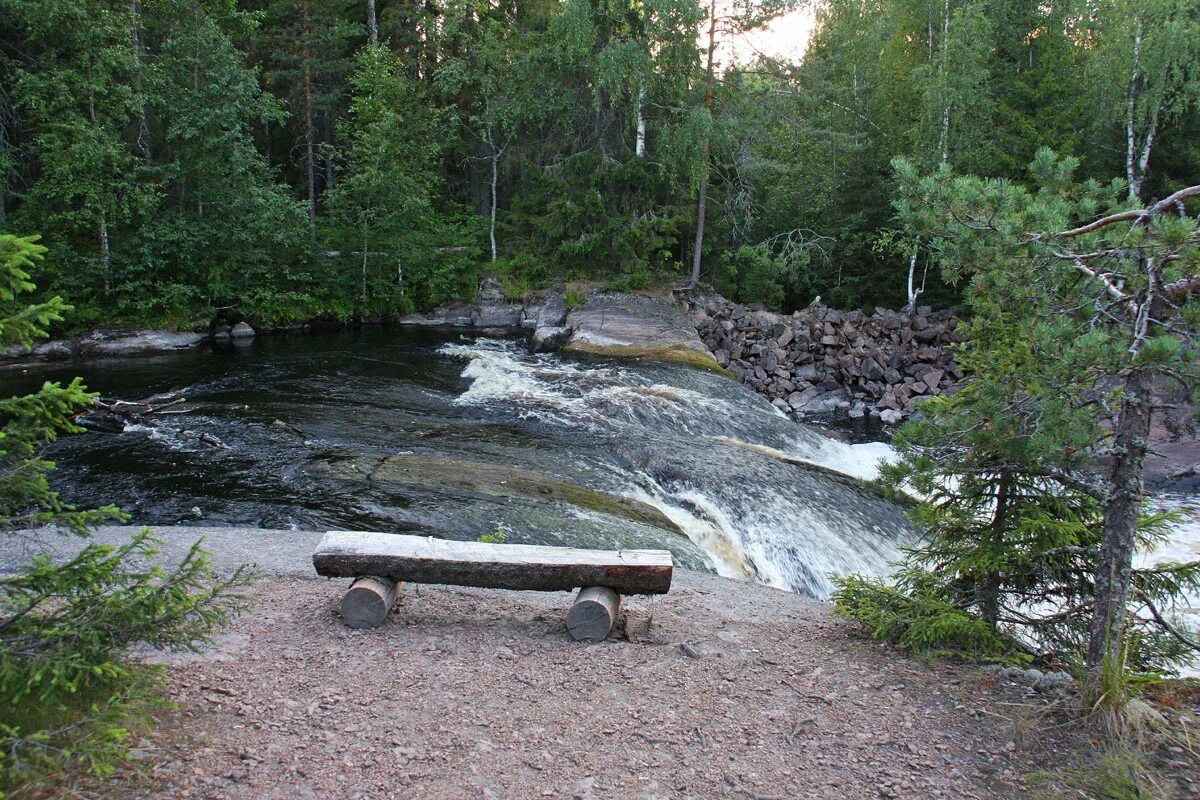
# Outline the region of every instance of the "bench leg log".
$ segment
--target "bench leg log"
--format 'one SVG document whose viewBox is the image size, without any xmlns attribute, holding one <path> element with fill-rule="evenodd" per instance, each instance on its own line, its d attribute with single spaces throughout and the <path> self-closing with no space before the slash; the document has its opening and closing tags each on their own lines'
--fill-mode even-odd
<svg viewBox="0 0 1200 800">
<path fill-rule="evenodd" d="M 350 627 L 358 629 L 378 627 L 383 624 L 399 592 L 400 584 L 384 577 L 366 576 L 356 578 L 341 602 L 341 613 L 344 623 Z"/>
<path fill-rule="evenodd" d="M 573 605 L 567 615 L 566 624 L 571 637 L 577 641 L 603 641 L 609 634 L 616 621 L 621 602 L 621 595 L 609 588 L 593 586 L 579 589 Z"/>
</svg>

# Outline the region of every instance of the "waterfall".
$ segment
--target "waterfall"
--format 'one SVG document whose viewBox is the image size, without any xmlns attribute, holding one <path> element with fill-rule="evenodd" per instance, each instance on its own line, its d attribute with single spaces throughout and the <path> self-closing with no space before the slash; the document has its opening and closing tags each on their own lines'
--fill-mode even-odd
<svg viewBox="0 0 1200 800">
<path fill-rule="evenodd" d="M 579 440 L 572 454 L 603 488 L 646 502 L 660 509 L 706 551 L 721 574 L 826 598 L 832 589 L 831 575 L 848 573 L 885 574 L 899 554 L 898 547 L 915 535 L 899 509 L 855 485 L 854 479 L 871 479 L 890 450 L 884 444 L 848 445 L 790 421 L 762 397 L 723 376 L 675 365 L 646 362 L 618 362 L 529 354 L 519 342 L 483 339 L 442 346 L 440 353 L 467 361 L 462 374 L 472 382 L 453 402 L 556 431 L 555 438 Z"/>
</svg>

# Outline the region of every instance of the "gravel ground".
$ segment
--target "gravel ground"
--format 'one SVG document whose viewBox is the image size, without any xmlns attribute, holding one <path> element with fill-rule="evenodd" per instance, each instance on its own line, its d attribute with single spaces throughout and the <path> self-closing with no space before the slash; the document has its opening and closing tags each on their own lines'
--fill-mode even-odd
<svg viewBox="0 0 1200 800">
<path fill-rule="evenodd" d="M 256 589 L 257 605 L 233 624 L 207 654 L 169 659 L 171 693 L 180 711 L 167 715 L 137 749 L 145 774 L 114 781 L 112 796 L 167 798 L 572 798 L 970 798 L 1018 797 L 1020 767 L 1009 722 L 988 713 L 995 678 L 979 671 L 922 664 L 859 638 L 849 625 L 830 617 L 827 606 L 793 594 L 702 575 L 680 574 L 668 596 L 626 600 L 628 638 L 590 645 L 570 641 L 561 622 L 570 596 L 407 585 L 387 625 L 372 631 L 350 631 L 341 624 L 336 607 L 345 583 L 295 577 L 265 582 Z"/>
</svg>

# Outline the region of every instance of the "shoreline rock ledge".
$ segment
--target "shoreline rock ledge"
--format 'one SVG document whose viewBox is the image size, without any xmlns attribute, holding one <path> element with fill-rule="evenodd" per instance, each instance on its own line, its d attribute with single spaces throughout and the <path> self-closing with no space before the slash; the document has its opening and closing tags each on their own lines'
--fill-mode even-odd
<svg viewBox="0 0 1200 800">
<path fill-rule="evenodd" d="M 580 305 L 569 307 L 561 290 L 549 290 L 522 300 L 506 300 L 496 279 L 484 278 L 474 304 L 454 304 L 402 317 L 397 323 L 403 326 L 438 328 L 470 328 L 484 332 L 511 333 L 531 331 L 531 346 L 534 352 L 564 351 L 675 362 L 716 371 L 724 371 L 700 337 L 688 317 L 688 309 L 669 297 L 638 293 L 594 291 L 588 293 Z"/>
</svg>

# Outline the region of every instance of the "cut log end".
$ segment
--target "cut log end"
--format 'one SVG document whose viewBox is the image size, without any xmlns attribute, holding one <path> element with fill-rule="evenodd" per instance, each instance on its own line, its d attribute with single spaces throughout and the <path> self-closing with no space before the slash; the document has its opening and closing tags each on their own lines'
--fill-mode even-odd
<svg viewBox="0 0 1200 800">
<path fill-rule="evenodd" d="M 621 595 L 608 587 L 587 587 L 579 590 L 566 619 L 567 630 L 575 641 L 601 641 L 608 637 L 617 618 L 621 602 Z"/>
<path fill-rule="evenodd" d="M 361 629 L 378 627 L 384 623 L 398 593 L 400 584 L 384 577 L 369 576 L 357 578 L 341 601 L 341 613 L 344 623 L 351 628 Z"/>
</svg>

